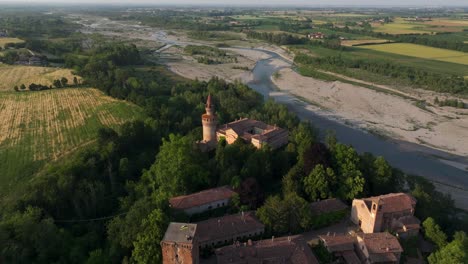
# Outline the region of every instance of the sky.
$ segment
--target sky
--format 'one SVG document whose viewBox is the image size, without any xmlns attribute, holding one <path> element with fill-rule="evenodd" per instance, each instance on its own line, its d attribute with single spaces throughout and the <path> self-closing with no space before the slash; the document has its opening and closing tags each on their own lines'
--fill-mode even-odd
<svg viewBox="0 0 468 264">
<path fill-rule="evenodd" d="M 112 4 L 142 4 L 155 5 L 162 4 L 166 5 L 169 4 L 174 5 L 178 4 L 185 5 L 237 5 L 274 6 L 283 6 L 287 5 L 296 6 L 308 6 L 312 7 L 317 6 L 385 6 L 389 7 L 406 6 L 432 7 L 437 6 L 468 6 L 468 0 L 253 0 L 237 0 L 233 1 L 211 0 L 0 0 L 0 3 L 28 3 L 33 4 L 46 3 L 77 4 L 75 3 Z"/>
</svg>

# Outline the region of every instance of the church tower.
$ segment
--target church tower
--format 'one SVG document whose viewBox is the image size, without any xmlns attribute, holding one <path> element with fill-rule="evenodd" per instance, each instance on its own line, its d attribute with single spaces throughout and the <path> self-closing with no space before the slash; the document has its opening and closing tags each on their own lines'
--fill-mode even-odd
<svg viewBox="0 0 468 264">
<path fill-rule="evenodd" d="M 208 96 L 205 109 L 206 109 L 206 113 L 202 115 L 203 135 L 203 141 L 201 142 L 208 144 L 215 144 L 217 140 L 216 137 L 216 132 L 217 124 L 218 122 L 217 117 L 214 112 L 214 104 L 213 106 L 211 95 L 208 95 Z"/>
</svg>

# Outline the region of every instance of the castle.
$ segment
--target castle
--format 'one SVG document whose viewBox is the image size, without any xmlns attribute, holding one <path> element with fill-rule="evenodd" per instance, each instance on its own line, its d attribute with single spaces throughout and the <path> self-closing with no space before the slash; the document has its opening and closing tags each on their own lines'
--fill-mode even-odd
<svg viewBox="0 0 468 264">
<path fill-rule="evenodd" d="M 215 113 L 211 95 L 209 95 L 205 106 L 206 113 L 202 115 L 203 137 L 202 141 L 198 142 L 201 149 L 205 151 L 208 151 L 214 148 L 219 140 L 225 139 L 228 144 L 232 144 L 239 138 L 246 142 L 251 144 L 260 149 L 264 146 L 267 145 L 274 149 L 278 148 L 288 143 L 288 130 L 264 123 L 260 121 L 245 118 L 222 125 L 218 128 L 218 119 Z"/>
</svg>

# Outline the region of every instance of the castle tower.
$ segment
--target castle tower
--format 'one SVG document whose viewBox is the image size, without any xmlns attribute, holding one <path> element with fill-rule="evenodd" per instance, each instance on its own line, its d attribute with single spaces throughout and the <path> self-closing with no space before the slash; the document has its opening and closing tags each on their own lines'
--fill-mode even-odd
<svg viewBox="0 0 468 264">
<path fill-rule="evenodd" d="M 206 109 L 206 113 L 202 115 L 203 135 L 203 141 L 201 142 L 211 144 L 216 143 L 216 132 L 217 124 L 218 122 L 217 117 L 214 112 L 214 104 L 213 106 L 211 95 L 208 95 L 208 96 L 205 109 Z"/>
</svg>

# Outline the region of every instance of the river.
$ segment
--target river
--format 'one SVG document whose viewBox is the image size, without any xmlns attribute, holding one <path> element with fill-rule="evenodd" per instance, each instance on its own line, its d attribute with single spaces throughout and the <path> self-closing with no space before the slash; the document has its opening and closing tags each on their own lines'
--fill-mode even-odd
<svg viewBox="0 0 468 264">
<path fill-rule="evenodd" d="M 369 152 L 377 156 L 383 156 L 393 166 L 409 174 L 420 175 L 434 182 L 438 190 L 452 194 L 457 207 L 468 210 L 468 171 L 450 165 L 439 156 L 454 161 L 465 157 L 457 157 L 447 153 L 417 144 L 385 138 L 346 125 L 341 122 L 315 110 L 307 103 L 300 100 L 293 95 L 279 91 L 272 82 L 271 78 L 275 72 L 284 67 L 292 67 L 292 62 L 269 50 L 245 48 L 233 48 L 236 49 L 247 49 L 259 51 L 268 54 L 268 58 L 257 61 L 256 65 L 249 77 L 245 81 L 247 85 L 261 94 L 266 98 L 270 98 L 285 105 L 302 119 L 309 121 L 322 132 L 329 130 L 335 131 L 338 140 L 343 143 L 351 145 L 360 153 Z M 189 45 L 207 45 L 191 41 L 182 41 L 172 38 L 163 30 L 154 31 L 149 28 L 136 25 L 130 25 L 120 21 L 113 21 L 106 19 L 102 19 L 91 26 L 96 29 L 110 24 L 112 28 L 124 28 L 132 30 L 145 28 L 150 33 L 151 39 L 166 44 L 158 51 L 162 51 L 174 45 L 184 46 Z"/>
<path fill-rule="evenodd" d="M 421 175 L 435 183 L 439 190 L 450 193 L 456 201 L 457 207 L 468 210 L 468 172 L 449 165 L 440 160 L 438 156 L 446 157 L 450 155 L 441 151 L 433 149 L 420 145 L 412 143 L 384 138 L 355 128 L 350 127 L 336 120 L 327 118 L 310 109 L 307 104 L 289 93 L 279 92 L 272 82 L 271 77 L 274 73 L 284 66 L 278 66 L 272 61 L 279 59 L 285 62 L 290 63 L 282 58 L 277 54 L 269 51 L 263 51 L 268 53 L 272 57 L 258 61 L 252 73 L 254 80 L 247 82 L 247 85 L 261 94 L 266 98 L 271 98 L 278 102 L 287 106 L 290 110 L 294 112 L 303 120 L 309 121 L 323 132 L 327 130 L 334 130 L 338 140 L 343 143 L 351 145 L 359 152 L 369 152 L 375 155 L 384 157 L 393 166 L 409 174 Z"/>
</svg>

